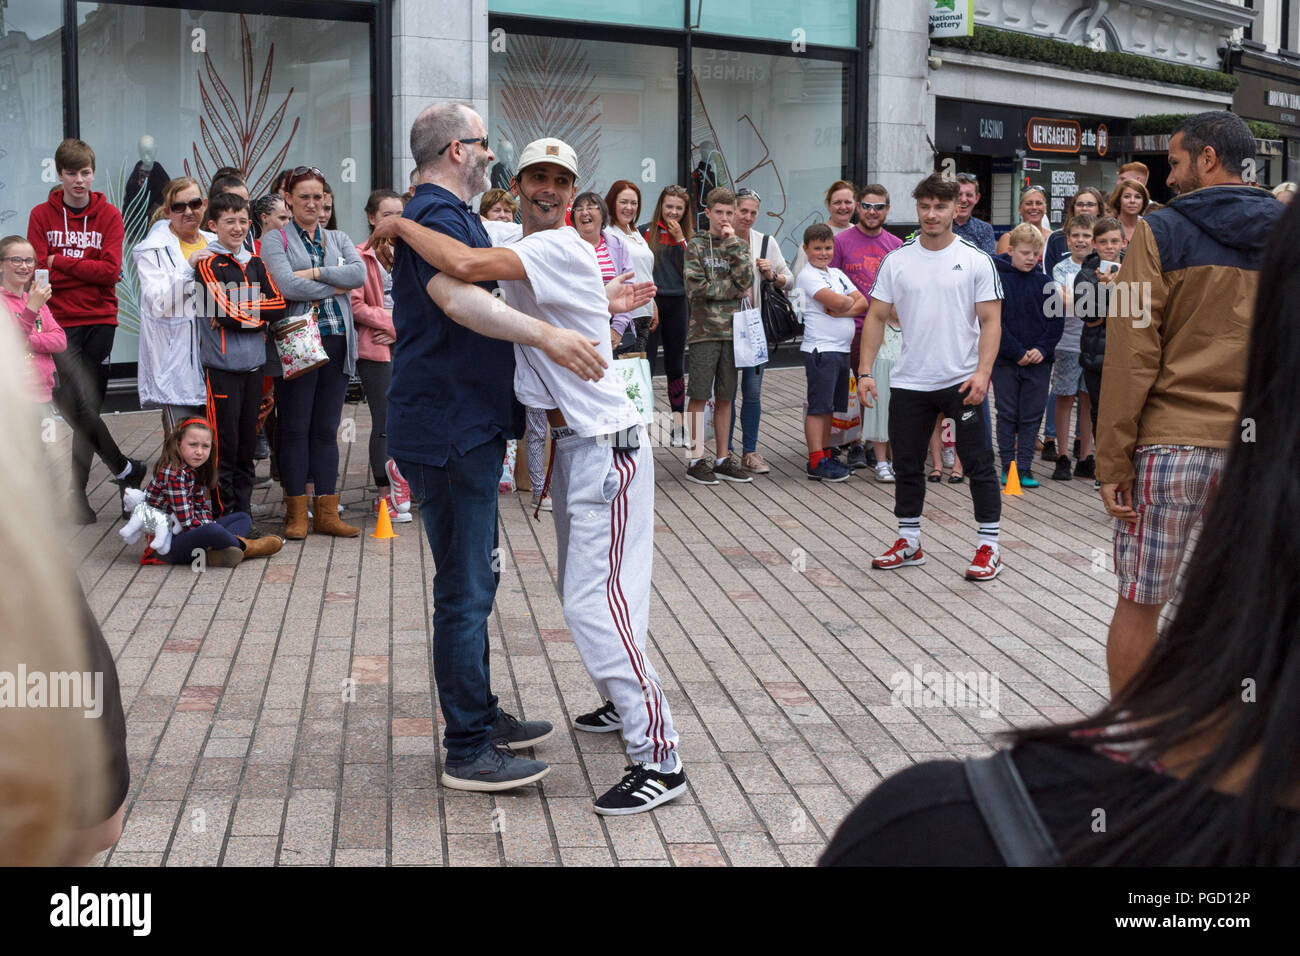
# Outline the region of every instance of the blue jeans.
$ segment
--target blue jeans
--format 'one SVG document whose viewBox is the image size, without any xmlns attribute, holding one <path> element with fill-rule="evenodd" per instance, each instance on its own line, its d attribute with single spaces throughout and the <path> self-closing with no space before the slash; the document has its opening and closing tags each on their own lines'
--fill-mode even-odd
<svg viewBox="0 0 1300 956">
<path fill-rule="evenodd" d="M 199 527 L 182 531 L 173 537 L 168 553 L 159 557 L 170 564 L 186 564 L 193 559 L 195 549 L 242 547 L 237 536 L 246 536 L 252 528 L 251 516 L 243 512 L 232 512 Z"/>
<path fill-rule="evenodd" d="M 1052 365 L 1050 361 L 1024 366 L 999 358 L 995 363 L 992 375 L 993 390 L 996 397 L 998 448 L 1002 471 L 1007 471 L 1014 456 L 1021 477 L 1031 469 L 1034 458 L 1036 437 L 1046 404 Z"/>
<path fill-rule="evenodd" d="M 433 631 L 434 676 L 445 721 L 444 743 L 449 763 L 473 759 L 490 745 L 491 730 L 498 714 L 497 698 L 490 690 L 488 626 L 499 578 L 493 553 L 498 544 L 498 486 L 506 440 L 499 435 L 462 455 L 454 454 L 441 466 L 431 466 L 398 459 L 398 467 L 410 485 L 412 497 L 418 504 L 435 563 Z"/>
<path fill-rule="evenodd" d="M 767 365 L 741 368 L 740 396 L 741 400 L 741 419 L 743 438 L 743 454 L 749 454 L 757 451 L 757 438 L 761 416 L 761 403 L 760 396 L 763 371 Z M 736 418 L 736 403 L 733 401 L 728 441 L 728 448 L 732 447 Z"/>
</svg>

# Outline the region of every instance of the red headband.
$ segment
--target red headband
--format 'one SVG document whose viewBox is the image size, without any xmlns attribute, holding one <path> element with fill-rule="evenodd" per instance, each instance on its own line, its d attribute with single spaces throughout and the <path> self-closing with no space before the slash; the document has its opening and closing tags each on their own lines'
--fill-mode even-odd
<svg viewBox="0 0 1300 956">
<path fill-rule="evenodd" d="M 177 427 L 178 432 L 183 430 L 191 425 L 200 425 L 211 430 L 211 425 L 206 418 L 192 417 L 181 422 Z"/>
</svg>

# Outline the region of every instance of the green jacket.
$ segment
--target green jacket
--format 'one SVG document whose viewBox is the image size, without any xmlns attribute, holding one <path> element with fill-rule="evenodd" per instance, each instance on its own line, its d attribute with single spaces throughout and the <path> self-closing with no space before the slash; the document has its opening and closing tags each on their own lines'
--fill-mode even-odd
<svg viewBox="0 0 1300 956">
<path fill-rule="evenodd" d="M 742 308 L 742 298 L 749 293 L 753 280 L 753 268 L 749 243 L 735 236 L 728 239 L 715 239 L 708 231 L 692 237 L 686 249 L 683 273 L 690 310 L 690 321 L 687 342 L 733 340 L 733 314 Z"/>
</svg>

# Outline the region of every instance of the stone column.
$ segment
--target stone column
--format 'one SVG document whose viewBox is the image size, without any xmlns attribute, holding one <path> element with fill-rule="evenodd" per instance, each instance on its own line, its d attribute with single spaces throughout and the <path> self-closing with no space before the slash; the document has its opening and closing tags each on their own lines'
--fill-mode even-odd
<svg viewBox="0 0 1300 956">
<path fill-rule="evenodd" d="M 462 100 L 470 102 L 486 121 L 488 113 L 488 0 L 393 0 L 393 134 L 394 151 L 393 188 L 400 193 L 407 188 L 409 175 L 414 166 L 410 151 L 409 135 L 413 121 L 424 108 L 439 100 Z"/>
<path fill-rule="evenodd" d="M 890 5 L 888 17 L 872 12 L 876 20 L 872 34 L 868 88 L 868 166 L 870 180 L 884 185 L 890 192 L 892 206 L 890 220 L 895 223 L 915 223 L 916 217 L 910 194 L 916 183 L 934 169 L 933 154 L 925 136 L 933 129 L 935 111 L 934 98 L 928 91 L 928 8 L 925 3 Z M 881 5 L 873 4 L 871 10 L 876 11 Z"/>
</svg>

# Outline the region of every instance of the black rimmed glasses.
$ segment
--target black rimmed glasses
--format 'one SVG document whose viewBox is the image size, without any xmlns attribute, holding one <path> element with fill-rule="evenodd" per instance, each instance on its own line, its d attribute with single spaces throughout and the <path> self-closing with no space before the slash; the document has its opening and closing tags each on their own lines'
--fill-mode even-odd
<svg viewBox="0 0 1300 956">
<path fill-rule="evenodd" d="M 489 136 L 485 136 L 472 138 L 464 138 L 451 141 L 438 150 L 436 155 L 440 156 L 456 142 L 466 145 L 471 145 L 477 143 L 481 143 L 486 151 L 489 147 Z"/>
</svg>

